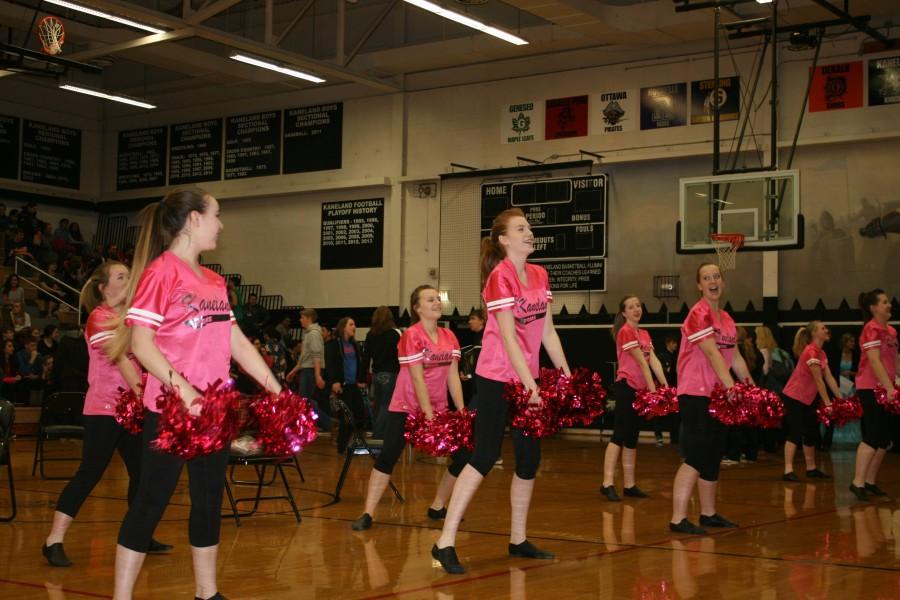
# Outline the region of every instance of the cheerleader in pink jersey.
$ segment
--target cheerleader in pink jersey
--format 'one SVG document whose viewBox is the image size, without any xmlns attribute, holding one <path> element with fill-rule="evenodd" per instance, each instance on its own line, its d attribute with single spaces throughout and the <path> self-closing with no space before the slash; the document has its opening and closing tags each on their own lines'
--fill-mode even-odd
<svg viewBox="0 0 900 600">
<path fill-rule="evenodd" d="M 863 438 L 857 449 L 854 480 L 850 483 L 850 491 L 860 500 L 868 500 L 868 494 L 879 496 L 887 495 L 877 484 L 877 477 L 890 441 L 890 419 L 884 408 L 875 401 L 874 387 L 881 385 L 891 396 L 900 384 L 900 356 L 898 352 L 898 338 L 896 329 L 888 324 L 891 317 L 891 303 L 886 293 L 881 288 L 860 294 L 859 301 L 865 323 L 859 341 L 861 356 L 856 382 L 856 389 L 863 408 L 862 428 Z"/>
<path fill-rule="evenodd" d="M 738 526 L 716 513 L 716 495 L 720 464 L 723 455 L 727 430 L 725 425 L 710 416 L 708 409 L 710 395 L 717 383 L 730 390 L 735 384 L 729 369 L 733 370 L 740 380 L 752 381 L 744 360 L 736 350 L 736 329 L 733 319 L 719 307 L 726 283 L 717 264 L 703 263 L 697 270 L 697 285 L 702 297 L 691 309 L 681 328 L 681 342 L 677 365 L 679 404 L 682 425 L 681 448 L 684 461 L 676 474 L 673 485 L 673 513 L 670 523 L 671 532 L 701 534 L 706 531 L 686 519 L 688 505 L 695 483 L 699 491 L 701 509 L 700 524 L 709 527 L 734 527 Z"/>
<path fill-rule="evenodd" d="M 282 390 L 263 359 L 235 324 L 223 278 L 198 264 L 200 253 L 214 249 L 222 227 L 217 199 L 200 190 L 175 191 L 141 211 L 142 224 L 133 265 L 133 276 L 126 298 L 127 313 L 111 346 L 111 357 L 121 357 L 129 347 L 149 374 L 144 395 L 145 415 L 142 445 L 142 471 L 138 490 L 120 529 L 116 558 L 114 600 L 130 600 L 153 531 L 160 520 L 186 464 L 188 470 L 191 505 L 188 529 L 195 577 L 195 597 L 202 600 L 225 598 L 217 591 L 216 572 L 221 506 L 229 448 L 188 461 L 150 448 L 157 435 L 159 416 L 156 400 L 163 384 L 176 387 L 191 413 L 200 413 L 200 391 L 218 380 L 227 381 L 232 357 L 244 371 L 276 394 Z"/>
<path fill-rule="evenodd" d="M 828 475 L 817 469 L 815 453 L 819 438 L 819 428 L 816 412 L 816 399 L 820 398 L 825 405 L 831 404 L 826 388 L 826 384 L 835 397 L 841 397 L 840 390 L 831 372 L 823 346 L 831 337 L 830 330 L 820 321 L 815 321 L 798 330 L 794 342 L 794 353 L 797 360 L 797 365 L 782 393 L 785 406 L 787 431 L 784 452 L 784 472 L 782 480 L 792 482 L 800 481 L 793 470 L 793 462 L 798 446 L 802 445 L 806 468 L 806 477 L 814 479 L 829 479 Z"/>
<path fill-rule="evenodd" d="M 129 477 L 127 498 L 130 505 L 134 497 L 140 476 L 141 462 L 140 437 L 127 432 L 115 421 L 115 405 L 120 389 L 132 389 L 137 394 L 141 394 L 139 367 L 127 356 L 114 363 L 106 356 L 105 347 L 115 334 L 110 324 L 119 314 L 123 307 L 129 276 L 128 268 L 121 263 L 110 261 L 99 266 L 90 277 L 81 291 L 80 303 L 89 313 L 85 333 L 89 356 L 88 383 L 83 412 L 84 433 L 82 461 L 77 472 L 60 494 L 51 530 L 41 551 L 50 565 L 60 567 L 72 566 L 63 548 L 64 537 L 80 508 L 101 478 L 116 450 L 125 464 Z M 173 547 L 151 539 L 148 553 L 162 553 L 170 551 Z"/>
<path fill-rule="evenodd" d="M 542 344 L 555 367 L 570 373 L 560 341 L 553 326 L 548 275 L 543 268 L 526 262 L 534 247 L 534 234 L 520 209 L 508 209 L 494 219 L 490 237 L 482 239 L 481 258 L 483 296 L 488 312 L 488 319 L 476 371 L 477 408 L 474 429 L 474 452 L 454 487 L 441 535 L 431 554 L 449 574 L 465 574 L 454 549 L 457 529 L 465 511 L 482 481 L 500 456 L 507 417 L 507 405 L 504 395 L 505 384 L 511 380 L 521 381 L 532 393 L 531 403 L 541 403 L 536 380 L 539 374 L 539 352 Z M 514 428 L 511 433 L 515 450 L 516 466 L 510 489 L 511 527 L 508 551 L 511 556 L 551 560 L 553 555 L 537 548 L 526 537 L 527 517 L 540 458 L 540 441 Z"/>
<path fill-rule="evenodd" d="M 398 358 L 400 370 L 388 410 L 383 449 L 370 476 L 364 514 L 352 524 L 352 529 L 358 531 L 370 529 L 376 507 L 390 480 L 391 474 L 406 444 L 404 434 L 407 415 L 423 412 L 429 420 L 437 413 L 446 411 L 448 387 L 457 411 L 465 412 L 458 366 L 461 355 L 459 343 L 451 330 L 437 326 L 443 310 L 439 292 L 430 285 L 416 287 L 410 298 L 411 327 L 403 333 L 398 344 Z M 446 516 L 446 504 L 456 480 L 469 458 L 468 451 L 460 450 L 452 456 L 452 461 L 439 484 L 435 497 L 426 514 L 430 519 L 439 520 Z"/>
<path fill-rule="evenodd" d="M 633 407 L 636 392 L 640 390 L 657 391 L 653 376 L 663 385 L 667 384 L 662 366 L 655 354 L 649 333 L 639 326 L 642 310 L 641 300 L 636 296 L 627 296 L 620 301 L 613 328 L 616 344 L 618 366 L 614 391 L 615 405 L 614 432 L 605 454 L 601 493 L 610 501 L 621 501 L 614 487 L 616 464 L 621 453 L 624 482 L 624 496 L 646 499 L 646 494 L 635 485 L 636 448 L 642 420 Z"/>
</svg>

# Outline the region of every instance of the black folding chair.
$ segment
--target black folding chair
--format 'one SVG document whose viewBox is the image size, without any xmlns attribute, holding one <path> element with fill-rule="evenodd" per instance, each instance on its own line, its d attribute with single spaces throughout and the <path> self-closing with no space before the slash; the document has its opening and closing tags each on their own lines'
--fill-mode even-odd
<svg viewBox="0 0 900 600">
<path fill-rule="evenodd" d="M 335 413 L 351 430 L 351 435 L 345 451 L 345 459 L 334 494 L 335 502 L 340 501 L 340 494 L 346 479 L 352 459 L 358 455 L 369 455 L 374 462 L 383 449 L 383 440 L 366 440 L 365 432 L 358 427 L 352 411 L 345 401 L 338 396 L 332 396 L 331 403 Z M 400 503 L 404 503 L 404 499 L 394 483 L 390 481 L 389 486 Z"/>
<path fill-rule="evenodd" d="M 41 478 L 55 480 L 71 479 L 71 476 L 46 476 L 44 470 L 44 463 L 52 461 L 80 461 L 80 455 L 76 457 L 45 457 L 45 442 L 54 440 L 73 439 L 83 440 L 84 430 L 82 416 L 85 398 L 85 394 L 77 392 L 57 392 L 46 396 L 42 404 L 39 425 L 39 429 L 33 464 L 32 478 L 39 467 Z"/>
<path fill-rule="evenodd" d="M 301 517 L 283 467 L 295 468 L 303 481 L 303 476 L 296 455 L 280 456 L 270 456 L 263 453 L 246 454 L 232 450 L 229 456 L 230 473 L 226 481 L 226 492 L 232 511 L 232 515 L 223 515 L 223 517 L 232 516 L 235 520 L 236 526 L 241 527 L 240 518 L 250 516 L 257 512 L 261 500 L 288 500 L 297 523 L 301 523 Z M 252 466 L 256 474 L 256 480 L 239 480 L 234 478 L 234 471 L 236 466 Z M 262 495 L 263 488 L 270 486 L 274 483 L 276 476 L 280 476 L 284 487 L 284 495 Z M 256 488 L 255 495 L 246 497 L 235 498 L 231 486 L 247 486 Z M 245 502 L 254 502 L 250 510 L 242 512 L 238 511 L 238 505 Z M 266 472 L 269 466 L 273 467 L 273 471 L 270 477 L 266 479 Z"/>
<path fill-rule="evenodd" d="M 15 408 L 12 403 L 4 399 L 0 399 L 0 466 L 6 465 L 8 470 L 8 485 L 10 496 L 11 509 L 10 514 L 4 516 L 0 516 L 0 522 L 5 522 L 13 520 L 17 513 L 17 508 L 14 484 L 13 471 L 11 461 L 11 450 L 10 443 L 13 425 L 15 420 Z"/>
</svg>

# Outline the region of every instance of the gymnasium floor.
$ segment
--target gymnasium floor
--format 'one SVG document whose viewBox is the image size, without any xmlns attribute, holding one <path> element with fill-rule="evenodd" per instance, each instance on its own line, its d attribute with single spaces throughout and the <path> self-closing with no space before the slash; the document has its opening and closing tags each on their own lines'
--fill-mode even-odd
<svg viewBox="0 0 900 600">
<path fill-rule="evenodd" d="M 322 598 L 493 599 L 615 598 L 645 600 L 677 598 L 777 599 L 800 598 L 892 599 L 900 597 L 900 505 L 894 498 L 857 504 L 846 487 L 852 473 L 853 449 L 841 448 L 824 457 L 823 468 L 839 482 L 786 484 L 780 480 L 781 456 L 761 455 L 759 463 L 723 467 L 718 510 L 742 527 L 705 536 L 677 536 L 668 531 L 672 477 L 679 463 L 675 447 L 641 444 L 638 454 L 638 483 L 652 498 L 610 504 L 598 494 L 604 444 L 593 438 L 552 439 L 544 444 L 544 459 L 530 516 L 529 539 L 558 555 L 555 561 L 532 561 L 507 557 L 508 491 L 513 459 L 507 442 L 503 462 L 487 479 L 462 523 L 457 548 L 468 575 L 448 577 L 430 558 L 430 548 L 438 536 L 438 525 L 424 516 L 442 469 L 432 458 L 417 457 L 399 464 L 394 476 L 407 502 L 402 505 L 386 493 L 370 532 L 351 532 L 349 525 L 362 511 L 363 495 L 372 461 L 364 455 L 355 458 L 340 504 L 329 504 L 342 462 L 330 439 L 319 439 L 300 456 L 306 483 L 290 472 L 289 478 L 302 510 L 303 523 L 297 525 L 281 500 L 262 504 L 262 513 L 243 519 L 239 529 L 230 518 L 223 522 L 219 564 L 219 590 L 230 599 Z M 66 569 L 48 567 L 39 553 L 62 482 L 30 477 L 33 440 L 16 440 L 13 454 L 20 513 L 13 523 L 0 523 L 0 599 L 52 599 L 111 598 L 116 533 L 125 508 L 126 474 L 117 458 L 69 531 L 65 548 L 76 566 Z M 192 573 L 187 538 L 187 480 L 182 481 L 155 537 L 177 546 L 172 555 L 148 557 L 136 589 L 136 598 L 193 599 Z M 880 483 L 887 491 L 900 494 L 900 454 L 888 454 Z M 58 463 L 48 468 L 59 473 L 74 467 L 74 463 Z M 8 508 L 8 494 L 0 490 L 0 513 Z M 699 508 L 694 503 L 690 517 L 695 520 Z M 78 452 L 78 445 L 70 442 L 66 450 Z"/>
</svg>

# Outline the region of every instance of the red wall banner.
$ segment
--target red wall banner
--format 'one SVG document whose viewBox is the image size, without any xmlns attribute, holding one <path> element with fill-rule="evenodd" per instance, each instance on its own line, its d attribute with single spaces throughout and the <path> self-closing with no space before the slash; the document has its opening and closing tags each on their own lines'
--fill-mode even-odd
<svg viewBox="0 0 900 600">
<path fill-rule="evenodd" d="M 809 98 L 809 112 L 817 112 L 850 108 L 863 107 L 863 65 L 861 60 L 852 62 L 818 66 L 815 70 Z"/>
</svg>

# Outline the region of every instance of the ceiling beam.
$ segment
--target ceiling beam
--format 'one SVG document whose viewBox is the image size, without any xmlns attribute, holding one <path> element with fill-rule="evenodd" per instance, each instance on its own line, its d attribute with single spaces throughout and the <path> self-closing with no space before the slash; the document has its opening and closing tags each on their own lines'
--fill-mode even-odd
<svg viewBox="0 0 900 600">
<path fill-rule="evenodd" d="M 218 0 L 218 1 L 202 8 L 185 19 L 188 24 L 195 25 L 200 24 L 240 3 L 242 0 Z"/>
<path fill-rule="evenodd" d="M 195 36 L 193 28 L 186 28 L 157 34 L 153 34 L 118 43 L 103 46 L 75 53 L 68 57 L 73 60 L 88 60 L 102 56 L 106 56 L 133 49 L 169 41 L 174 41 Z"/>
<path fill-rule="evenodd" d="M 304 6 L 299 10 L 282 32 L 274 41 L 274 45 L 279 46 L 283 41 L 302 19 L 306 14 L 314 5 L 316 0 L 308 0 Z"/>
<path fill-rule="evenodd" d="M 893 47 L 893 42 L 885 36 L 867 24 L 858 22 L 845 10 L 833 5 L 826 0 L 813 0 L 814 3 L 842 19 L 861 32 L 865 33 L 877 41 L 881 42 L 888 48 Z"/>
</svg>

